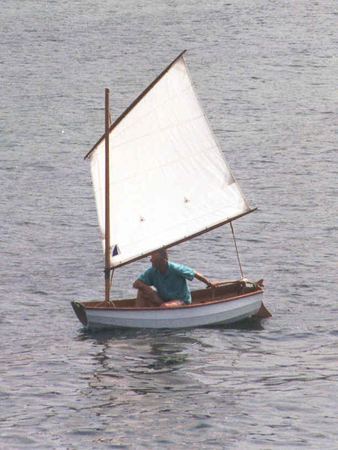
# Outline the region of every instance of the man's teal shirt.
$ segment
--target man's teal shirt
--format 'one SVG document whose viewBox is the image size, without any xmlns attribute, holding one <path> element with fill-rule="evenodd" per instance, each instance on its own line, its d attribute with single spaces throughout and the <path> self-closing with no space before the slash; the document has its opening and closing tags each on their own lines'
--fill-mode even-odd
<svg viewBox="0 0 338 450">
<path fill-rule="evenodd" d="M 184 265 L 171 262 L 168 262 L 167 270 L 163 275 L 157 268 L 151 267 L 144 272 L 138 279 L 147 285 L 155 287 L 160 297 L 165 301 L 176 299 L 182 300 L 187 304 L 191 304 L 191 294 L 187 284 L 187 280 L 192 280 L 195 275 L 195 271 L 192 269 Z"/>
</svg>

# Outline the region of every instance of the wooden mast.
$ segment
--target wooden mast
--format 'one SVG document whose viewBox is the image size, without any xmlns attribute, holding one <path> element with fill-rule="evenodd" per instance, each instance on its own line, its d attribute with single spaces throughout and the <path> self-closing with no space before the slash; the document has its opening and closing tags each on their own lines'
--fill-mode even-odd
<svg viewBox="0 0 338 450">
<path fill-rule="evenodd" d="M 110 92 L 107 87 L 105 90 L 105 302 L 110 302 L 110 197 L 109 174 L 109 142 L 110 120 L 109 94 Z"/>
</svg>

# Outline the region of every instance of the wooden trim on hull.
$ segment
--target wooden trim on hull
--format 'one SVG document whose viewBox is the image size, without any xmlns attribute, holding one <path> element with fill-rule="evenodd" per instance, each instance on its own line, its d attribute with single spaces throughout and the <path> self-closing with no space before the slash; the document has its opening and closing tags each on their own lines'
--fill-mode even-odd
<svg viewBox="0 0 338 450">
<path fill-rule="evenodd" d="M 100 310 L 104 309 L 108 310 L 125 311 L 131 310 L 136 311 L 167 311 L 167 308 L 157 307 L 147 307 L 139 308 L 131 306 L 129 307 L 121 307 L 110 305 L 108 305 L 104 302 L 82 302 L 77 303 L 87 309 L 91 310 L 96 309 Z M 251 296 L 261 294 L 265 291 L 260 288 L 256 291 L 252 292 L 227 298 L 208 301 L 203 301 L 199 303 L 179 306 L 170 308 L 170 310 L 198 308 L 208 306 L 215 304 L 223 303 L 242 299 Z M 119 301 L 117 301 L 113 304 L 117 305 Z M 132 301 L 135 299 L 129 299 Z"/>
</svg>

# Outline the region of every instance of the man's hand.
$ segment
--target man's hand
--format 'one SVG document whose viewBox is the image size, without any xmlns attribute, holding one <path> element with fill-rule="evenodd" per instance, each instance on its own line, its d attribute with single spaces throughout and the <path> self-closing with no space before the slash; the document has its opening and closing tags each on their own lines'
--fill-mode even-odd
<svg viewBox="0 0 338 450">
<path fill-rule="evenodd" d="M 205 283 L 208 287 L 213 288 L 217 287 L 216 286 L 216 285 L 204 276 L 203 275 L 196 272 L 195 274 L 195 278 Z"/>
<path fill-rule="evenodd" d="M 142 291 L 146 294 L 152 294 L 154 291 L 150 286 L 144 283 L 140 280 L 139 279 L 134 282 L 133 287 Z"/>
</svg>

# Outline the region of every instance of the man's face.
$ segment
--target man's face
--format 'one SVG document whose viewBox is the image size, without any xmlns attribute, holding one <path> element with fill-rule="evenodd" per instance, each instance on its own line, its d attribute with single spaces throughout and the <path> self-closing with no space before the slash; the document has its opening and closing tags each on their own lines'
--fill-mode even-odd
<svg viewBox="0 0 338 450">
<path fill-rule="evenodd" d="M 153 267 L 158 268 L 160 264 L 161 260 L 161 256 L 160 256 L 159 252 L 155 252 L 151 254 L 150 261 L 151 262 Z"/>
</svg>

